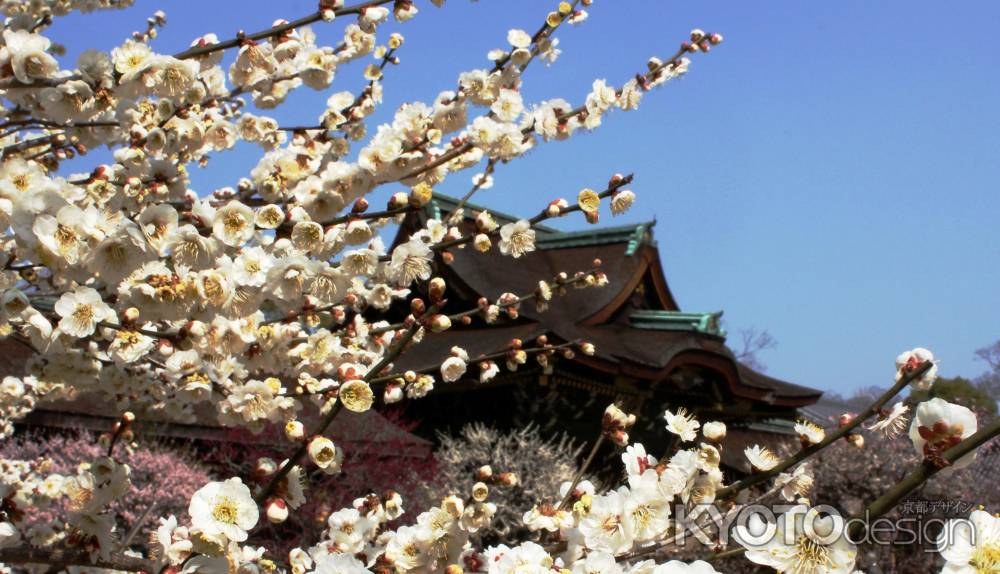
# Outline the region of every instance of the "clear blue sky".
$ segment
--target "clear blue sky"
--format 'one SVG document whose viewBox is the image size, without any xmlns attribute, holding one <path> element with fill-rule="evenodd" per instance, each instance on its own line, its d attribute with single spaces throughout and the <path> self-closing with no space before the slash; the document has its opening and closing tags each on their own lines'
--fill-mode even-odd
<svg viewBox="0 0 1000 574">
<path fill-rule="evenodd" d="M 988 0 L 946 3 L 913 0 L 816 2 L 677 2 L 662 0 L 597 0 L 586 23 L 559 33 L 564 54 L 553 67 L 531 67 L 523 89 L 528 102 L 558 96 L 581 103 L 595 77 L 619 85 L 643 67 L 648 55 L 668 56 L 694 26 L 725 34 L 725 45 L 696 60 L 688 77 L 646 96 L 639 112 L 611 114 L 598 132 L 541 146 L 526 158 L 498 169 L 495 186 L 476 198 L 498 209 L 531 215 L 554 195 L 572 198 L 581 187 L 600 187 L 612 172 L 635 172 L 638 203 L 629 216 L 601 219 L 604 226 L 657 218 L 656 235 L 671 288 L 684 310 L 725 310 L 730 332 L 752 326 L 769 330 L 780 345 L 763 356 L 771 374 L 801 384 L 848 393 L 859 386 L 889 383 L 896 353 L 918 345 L 934 349 L 945 375 L 977 375 L 985 366 L 973 358 L 973 350 L 1000 338 L 1000 67 L 1000 3 Z M 430 100 L 441 90 L 453 87 L 459 72 L 484 65 L 487 50 L 504 46 L 507 28 L 535 29 L 556 0 L 449 0 L 443 10 L 418 0 L 421 14 L 408 24 L 383 27 L 406 34 L 402 65 L 387 71 L 385 103 L 370 125 L 384 122 L 403 101 Z M 239 28 L 254 32 L 280 17 L 295 18 L 313 11 L 316 0 L 139 2 L 133 9 L 59 19 L 48 35 L 68 46 L 70 63 L 84 47 L 111 49 L 158 7 L 166 11 L 170 23 L 153 45 L 158 51 L 175 52 L 206 31 L 228 38 Z M 256 162 L 255 152 L 244 149 L 217 156 L 207 170 L 194 169 L 194 186 L 200 193 L 233 183 Z M 312 122 L 327 97 L 304 87 L 276 116 L 285 123 Z M 333 89 L 357 89 L 361 65 L 340 69 Z M 324 43 L 336 44 L 345 22 L 316 27 Z M 454 177 L 440 192 L 462 194 L 472 172 Z M 585 227 L 581 219 L 563 222 L 566 228 Z"/>
</svg>

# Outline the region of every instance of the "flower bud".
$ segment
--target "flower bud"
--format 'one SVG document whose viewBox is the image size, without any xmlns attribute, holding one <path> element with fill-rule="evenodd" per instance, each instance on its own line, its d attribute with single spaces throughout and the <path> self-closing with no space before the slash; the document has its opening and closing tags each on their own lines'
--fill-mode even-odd
<svg viewBox="0 0 1000 574">
<path fill-rule="evenodd" d="M 517 475 L 512 472 L 506 472 L 499 475 L 498 479 L 500 483 L 505 486 L 511 487 L 516 486 L 519 482 Z"/>
<path fill-rule="evenodd" d="M 422 299 L 416 298 L 411 301 L 411 313 L 416 316 L 422 315 L 426 310 L 426 304 Z"/>
<path fill-rule="evenodd" d="M 549 217 L 556 217 L 561 215 L 564 210 L 568 207 L 568 202 L 564 199 L 560 198 L 551 202 L 546 209 L 546 215 Z"/>
<path fill-rule="evenodd" d="M 863 449 L 865 441 L 863 436 L 859 434 L 850 434 L 845 437 L 847 441 L 858 449 Z"/>
<path fill-rule="evenodd" d="M 476 470 L 476 479 L 480 481 L 489 480 L 493 475 L 493 471 L 490 465 L 485 465 Z"/>
<path fill-rule="evenodd" d="M 265 457 L 260 457 L 257 461 L 254 467 L 253 473 L 256 478 L 264 478 L 273 474 L 277 469 L 277 464 L 273 459 Z"/>
<path fill-rule="evenodd" d="M 387 204 L 387 209 L 394 210 L 402 208 L 408 205 L 410 200 L 408 195 L 403 192 L 395 192 L 390 198 Z"/>
<path fill-rule="evenodd" d="M 156 346 L 157 351 L 160 355 L 164 357 L 168 357 L 173 354 L 174 346 L 170 340 L 166 339 L 159 339 Z"/>
<path fill-rule="evenodd" d="M 702 429 L 704 435 L 706 439 L 716 443 L 720 442 L 725 438 L 727 430 L 726 426 L 724 423 L 716 421 L 706 422 Z"/>
<path fill-rule="evenodd" d="M 481 253 L 489 251 L 492 246 L 492 242 L 489 236 L 481 233 L 476 235 L 473 241 L 474 248 Z"/>
<path fill-rule="evenodd" d="M 387 404 L 391 404 L 403 400 L 404 394 L 401 386 L 396 384 L 391 384 L 386 387 L 383 397 L 383 401 Z"/>
<path fill-rule="evenodd" d="M 433 277 L 429 283 L 428 291 L 431 301 L 436 303 L 442 299 L 446 290 L 446 283 L 442 277 Z"/>
<path fill-rule="evenodd" d="M 268 520 L 272 523 L 276 524 L 284 522 L 288 517 L 289 512 L 287 505 L 283 499 L 279 498 L 271 498 L 266 505 L 266 513 Z"/>
<path fill-rule="evenodd" d="M 284 428 L 286 436 L 289 440 L 298 441 L 304 437 L 305 429 L 303 424 L 297 420 L 294 420 L 287 422 Z"/>
<path fill-rule="evenodd" d="M 429 327 L 432 332 L 439 333 L 448 330 L 451 326 L 451 320 L 447 315 L 437 314 L 430 319 Z"/>
</svg>

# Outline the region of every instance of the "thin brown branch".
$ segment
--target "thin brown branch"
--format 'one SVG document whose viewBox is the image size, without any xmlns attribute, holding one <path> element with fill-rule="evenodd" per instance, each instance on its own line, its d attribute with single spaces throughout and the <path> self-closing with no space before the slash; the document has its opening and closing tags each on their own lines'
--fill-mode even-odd
<svg viewBox="0 0 1000 574">
<path fill-rule="evenodd" d="M 588 469 L 595 459 L 598 452 L 606 439 L 605 433 L 602 431 L 599 436 L 595 441 L 586 459 L 573 478 L 567 491 L 557 507 L 558 511 L 566 508 L 573 496 L 574 491 Z"/>
<path fill-rule="evenodd" d="M 174 55 L 176 59 L 187 59 L 201 57 L 222 50 L 239 47 L 243 42 L 266 40 L 284 34 L 293 30 L 322 20 L 322 13 L 318 11 L 304 17 L 251 34 L 240 34 L 229 40 L 203 46 L 195 46 Z M 365 9 L 389 3 L 394 0 L 371 0 L 334 10 L 336 17 L 352 14 L 361 14 Z"/>
<path fill-rule="evenodd" d="M 829 433 L 823 441 L 806 447 L 791 457 L 781 462 L 770 470 L 751 475 L 741 481 L 719 490 L 716 494 L 717 499 L 724 499 L 732 496 L 747 488 L 763 482 L 783 472 L 816 454 L 837 441 L 845 437 L 869 418 L 877 413 L 895 396 L 914 380 L 921 376 L 932 367 L 933 363 L 928 361 L 921 364 L 911 371 L 902 376 L 899 381 L 866 409 L 853 418 L 850 422 Z"/>
</svg>

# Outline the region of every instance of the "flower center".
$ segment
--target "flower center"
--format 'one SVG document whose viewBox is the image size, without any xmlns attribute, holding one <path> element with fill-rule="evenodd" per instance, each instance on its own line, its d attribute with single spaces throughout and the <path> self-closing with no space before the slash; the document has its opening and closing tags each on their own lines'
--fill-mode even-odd
<svg viewBox="0 0 1000 574">
<path fill-rule="evenodd" d="M 824 545 L 820 544 L 803 534 L 799 536 L 796 542 L 796 561 L 793 568 L 789 571 L 795 574 L 810 574 L 825 571 L 833 565 L 830 555 L 830 549 Z"/>
<path fill-rule="evenodd" d="M 140 53 L 135 53 L 128 56 L 126 60 L 126 64 L 128 69 L 133 69 L 137 67 L 142 64 L 145 59 L 144 55 Z"/>
<path fill-rule="evenodd" d="M 239 233 L 245 227 L 245 221 L 241 214 L 235 212 L 231 212 L 224 217 L 224 228 L 227 234 L 233 235 Z"/>
<path fill-rule="evenodd" d="M 977 573 L 982 574 L 996 574 L 1000 573 L 1000 544 L 984 544 L 977 546 L 970 563 L 975 568 Z"/>
<path fill-rule="evenodd" d="M 61 249 L 64 252 L 68 251 L 76 245 L 76 234 L 71 228 L 58 223 L 55 235 L 55 238 Z"/>
<path fill-rule="evenodd" d="M 315 456 L 316 461 L 320 463 L 325 463 L 333 460 L 335 455 L 335 449 L 328 447 L 324 447 L 318 451 Z"/>
<path fill-rule="evenodd" d="M 619 515 L 610 515 L 602 522 L 602 528 L 610 534 L 615 532 L 621 527 L 621 523 Z"/>
<path fill-rule="evenodd" d="M 23 192 L 28 190 L 30 178 L 27 174 L 18 174 L 12 177 L 12 182 L 18 190 Z"/>
<path fill-rule="evenodd" d="M 235 525 L 238 512 L 236 504 L 233 500 L 227 497 L 223 497 L 215 503 L 212 512 L 212 516 L 216 521 L 231 525 Z"/>
<path fill-rule="evenodd" d="M 653 515 L 651 508 L 647 505 L 638 505 L 632 512 L 633 523 L 638 527 L 637 530 L 644 530 L 649 524 L 652 521 Z"/>
<path fill-rule="evenodd" d="M 89 326 L 93 320 L 94 316 L 93 308 L 89 305 L 83 304 L 85 305 L 77 305 L 72 315 L 73 321 L 78 325 L 82 327 Z"/>
</svg>

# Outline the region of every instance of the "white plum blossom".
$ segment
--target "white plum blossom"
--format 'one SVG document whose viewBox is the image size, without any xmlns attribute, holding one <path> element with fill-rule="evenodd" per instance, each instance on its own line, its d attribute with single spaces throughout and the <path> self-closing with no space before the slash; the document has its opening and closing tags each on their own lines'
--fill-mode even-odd
<svg viewBox="0 0 1000 574">
<path fill-rule="evenodd" d="M 93 334 L 98 324 L 106 321 L 114 323 L 115 314 L 112 308 L 104 302 L 99 292 L 89 287 L 81 287 L 73 291 L 63 294 L 55 304 L 55 310 L 61 318 L 58 324 L 59 330 L 68 335 L 76 337 L 84 337 Z"/>
<path fill-rule="evenodd" d="M 237 476 L 222 482 L 212 482 L 198 490 L 193 496 L 188 511 L 191 518 L 193 527 L 199 529 L 210 536 L 221 535 L 232 541 L 241 542 L 247 539 L 247 532 L 256 525 L 259 517 L 259 510 L 251 495 L 249 488 Z"/>
<path fill-rule="evenodd" d="M 58 68 L 57 60 L 48 53 L 51 43 L 49 39 L 25 30 L 14 30 L 8 29 L 3 31 L 4 44 L 2 57 L 12 69 L 14 76 L 22 83 L 29 84 L 36 79 L 44 79 L 54 74 Z"/>
<path fill-rule="evenodd" d="M 936 397 L 917 405 L 909 430 L 909 436 L 918 455 L 940 463 L 941 455 L 951 447 L 974 434 L 978 428 L 976 415 L 969 408 L 951 403 Z M 968 466 L 975 460 L 975 451 L 964 456 L 953 463 L 953 468 L 960 469 Z"/>
<path fill-rule="evenodd" d="M 768 471 L 775 467 L 780 461 L 777 455 L 765 446 L 754 445 L 745 449 L 744 454 L 753 468 L 762 471 Z"/>
<path fill-rule="evenodd" d="M 931 367 L 915 380 L 911 383 L 916 390 L 928 390 L 933 384 L 937 377 L 938 367 L 932 352 L 924 348 L 916 348 L 912 350 L 904 352 L 897 356 L 895 360 L 896 370 L 896 381 L 898 381 L 903 377 L 918 367 L 925 362 L 932 362 Z"/>
<path fill-rule="evenodd" d="M 535 250 L 535 232 L 531 227 L 528 221 L 523 219 L 513 223 L 506 224 L 500 228 L 500 235 L 501 239 L 499 245 L 501 253 L 517 258 Z"/>
<path fill-rule="evenodd" d="M 688 442 L 696 439 L 700 423 L 690 414 L 683 408 L 679 408 L 675 414 L 669 410 L 665 412 L 664 417 L 667 422 L 666 427 L 668 431 L 680 437 L 682 441 Z"/>
<path fill-rule="evenodd" d="M 232 201 L 216 211 L 212 228 L 214 237 L 226 245 L 233 247 L 246 243 L 253 236 L 255 216 L 251 208 L 237 201 Z"/>
<path fill-rule="evenodd" d="M 442 379 L 446 382 L 454 382 L 460 379 L 467 369 L 466 360 L 459 356 L 453 356 L 446 359 L 441 366 L 441 371 Z"/>
<path fill-rule="evenodd" d="M 363 563 L 353 556 L 346 554 L 329 554 L 317 560 L 314 571 L 317 574 L 371 574 L 371 571 L 365 567 Z"/>
<path fill-rule="evenodd" d="M 974 510 L 967 520 L 953 520 L 946 524 L 943 529 L 949 535 L 941 537 L 938 543 L 938 549 L 946 565 L 940 572 L 948 574 L 976 574 L 1000 571 L 1000 518 L 982 510 Z"/>
<path fill-rule="evenodd" d="M 890 438 L 894 438 L 907 428 L 907 420 L 906 416 L 910 409 L 910 407 L 901 401 L 894 404 L 891 410 L 880 415 L 879 420 L 872 424 L 869 429 L 881 432 Z"/>
<path fill-rule="evenodd" d="M 626 523 L 628 519 L 626 515 L 625 498 L 621 491 L 611 491 L 603 495 L 593 497 L 589 513 L 581 519 L 579 527 L 589 548 L 614 554 L 626 551 L 632 545 L 633 541 Z"/>
<path fill-rule="evenodd" d="M 389 275 L 397 285 L 408 285 L 418 279 L 427 279 L 431 273 L 431 264 L 432 251 L 424 242 L 417 240 L 411 240 L 392 251 L 392 259 L 389 264 Z"/>
<path fill-rule="evenodd" d="M 852 574 L 858 551 L 844 533 L 844 519 L 838 516 L 822 515 L 816 510 L 805 505 L 796 505 L 777 518 L 777 523 L 770 525 L 774 532 L 768 532 L 767 527 L 758 515 L 754 515 L 747 526 L 739 526 L 736 530 L 736 541 L 746 548 L 746 557 L 752 562 L 773 568 L 779 573 L 796 574 Z"/>
<path fill-rule="evenodd" d="M 825 432 L 823 428 L 812 422 L 804 419 L 795 423 L 794 430 L 798 435 L 803 444 L 810 445 L 817 444 L 823 441 L 825 437 Z"/>
</svg>

